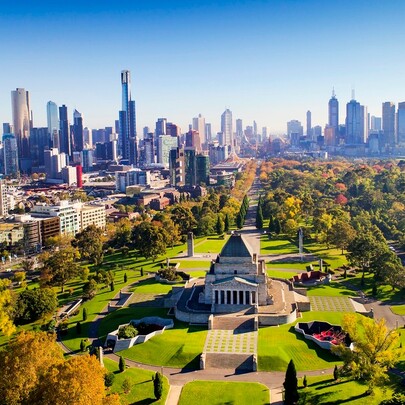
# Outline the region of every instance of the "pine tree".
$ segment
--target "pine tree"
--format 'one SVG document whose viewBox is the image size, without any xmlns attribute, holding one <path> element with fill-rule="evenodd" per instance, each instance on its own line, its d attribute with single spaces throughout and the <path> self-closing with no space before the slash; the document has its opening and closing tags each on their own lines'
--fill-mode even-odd
<svg viewBox="0 0 405 405">
<path fill-rule="evenodd" d="M 274 231 L 278 236 L 281 232 L 281 226 L 280 222 L 278 218 L 277 217 L 274 221 L 274 225 L 275 231 Z"/>
<path fill-rule="evenodd" d="M 158 400 L 162 397 L 163 389 L 163 376 L 161 373 L 157 372 L 156 373 L 153 379 L 154 389 L 154 394 L 156 399 Z"/>
<path fill-rule="evenodd" d="M 121 356 L 120 355 L 119 362 L 119 371 L 122 372 L 125 370 L 126 366 L 125 359 Z"/>
<path fill-rule="evenodd" d="M 110 286 L 110 291 L 114 291 L 115 287 L 114 285 L 114 281 L 111 281 Z"/>
<path fill-rule="evenodd" d="M 284 398 L 284 405 L 295 405 L 298 401 L 299 397 L 298 392 L 298 385 L 297 374 L 295 366 L 293 360 L 291 359 L 288 365 L 286 372 L 284 384 L 285 395 Z"/>
<path fill-rule="evenodd" d="M 268 232 L 271 233 L 275 233 L 275 220 L 272 215 L 270 215 L 269 220 Z"/>
<path fill-rule="evenodd" d="M 238 213 L 236 217 L 236 224 L 238 229 L 241 229 L 243 226 L 243 220 L 241 214 L 242 213 Z"/>
<path fill-rule="evenodd" d="M 124 283 L 127 283 L 127 275 L 125 272 L 124 277 Z"/>
<path fill-rule="evenodd" d="M 86 348 L 86 343 L 84 339 L 82 339 L 80 343 L 80 348 L 81 352 L 84 352 Z"/>
<path fill-rule="evenodd" d="M 258 229 L 262 229 L 263 227 L 263 221 L 264 223 L 262 209 L 260 202 L 258 205 L 256 217 L 256 228 Z"/>
<path fill-rule="evenodd" d="M 306 388 L 308 384 L 306 375 L 304 375 L 303 380 L 303 384 L 304 388 Z"/>
<path fill-rule="evenodd" d="M 87 309 L 85 308 L 83 308 L 83 321 L 86 321 L 87 319 Z"/>
<path fill-rule="evenodd" d="M 230 222 L 228 212 L 225 217 L 224 226 L 224 231 L 227 232 L 229 231 L 230 226 Z"/>
</svg>

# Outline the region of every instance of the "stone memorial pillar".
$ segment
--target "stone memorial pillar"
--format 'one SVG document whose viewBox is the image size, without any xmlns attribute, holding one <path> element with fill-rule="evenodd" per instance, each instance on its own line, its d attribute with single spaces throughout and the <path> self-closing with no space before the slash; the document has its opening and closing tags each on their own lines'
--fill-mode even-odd
<svg viewBox="0 0 405 405">
<path fill-rule="evenodd" d="M 187 241 L 188 257 L 193 257 L 194 255 L 194 244 L 193 233 L 191 232 L 189 232 L 187 237 Z"/>
</svg>

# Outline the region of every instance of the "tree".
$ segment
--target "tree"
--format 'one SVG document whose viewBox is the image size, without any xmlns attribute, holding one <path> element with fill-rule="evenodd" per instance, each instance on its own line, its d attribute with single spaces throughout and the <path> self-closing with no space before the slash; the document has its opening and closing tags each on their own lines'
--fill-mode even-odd
<svg viewBox="0 0 405 405">
<path fill-rule="evenodd" d="M 293 360 L 291 359 L 289 363 L 286 371 L 285 380 L 283 384 L 285 392 L 284 401 L 284 405 L 293 405 L 297 403 L 299 398 L 298 389 L 298 382 L 296 370 Z"/>
<path fill-rule="evenodd" d="M 124 273 L 124 283 L 127 283 L 128 278 L 127 277 L 127 273 Z"/>
<path fill-rule="evenodd" d="M 119 358 L 119 371 L 121 372 L 125 371 L 126 365 L 125 360 L 121 355 Z"/>
<path fill-rule="evenodd" d="M 102 404 L 106 394 L 104 379 L 105 371 L 95 356 L 92 356 L 88 355 L 74 356 L 69 359 L 59 364 L 49 373 L 46 378 L 41 380 L 37 390 L 37 394 L 36 399 L 33 403 L 48 405 L 55 404 L 55 405 L 74 404 L 81 405 Z"/>
<path fill-rule="evenodd" d="M 226 213 L 224 223 L 224 231 L 227 232 L 229 231 L 230 227 L 230 222 L 229 215 L 230 214 Z"/>
<path fill-rule="evenodd" d="M 278 218 L 275 218 L 274 222 L 274 226 L 275 230 L 274 232 L 278 235 L 280 235 L 281 231 L 282 231 L 280 221 Z"/>
<path fill-rule="evenodd" d="M 15 327 L 12 321 L 12 317 L 11 317 L 13 306 L 12 308 L 12 303 L 13 299 L 12 294 L 10 287 L 11 284 L 10 280 L 4 279 L 0 279 L 0 332 L 9 337 L 15 331 Z"/>
<path fill-rule="evenodd" d="M 21 284 L 24 280 L 25 282 L 26 277 L 26 273 L 23 271 L 17 271 L 19 272 L 15 272 L 13 276 L 13 280 L 19 284 Z"/>
<path fill-rule="evenodd" d="M 108 372 L 110 373 L 106 373 L 104 377 L 104 383 L 107 388 L 111 387 L 113 385 L 115 377 L 115 374 L 112 372 Z"/>
<path fill-rule="evenodd" d="M 154 394 L 156 399 L 158 400 L 162 397 L 163 389 L 163 376 L 161 373 L 157 372 L 156 373 L 153 380 L 154 388 Z"/>
<path fill-rule="evenodd" d="M 43 332 L 24 332 L 20 333 L 12 340 L 8 344 L 5 350 L 0 352 L 0 367 L 1 371 L 0 386 L 0 397 L 3 403 L 14 405 L 25 403 L 32 403 L 31 398 L 41 380 L 48 378 L 52 369 L 64 361 L 62 351 L 56 343 L 54 335 Z"/>
<path fill-rule="evenodd" d="M 90 300 L 96 295 L 98 287 L 97 282 L 94 278 L 91 278 L 88 282 L 84 284 L 83 289 L 83 297 L 88 300 Z M 83 311 L 83 316 L 84 318 L 84 313 L 85 309 Z M 87 317 L 87 312 L 86 315 Z"/>
<path fill-rule="evenodd" d="M 124 218 L 117 222 L 115 229 L 115 235 L 113 239 L 113 246 L 117 247 L 118 248 L 129 245 L 131 242 L 131 237 L 132 227 L 131 223 L 128 219 Z"/>
<path fill-rule="evenodd" d="M 262 207 L 260 201 L 257 208 L 256 219 L 256 228 L 258 229 L 262 229 L 263 227 L 263 222 L 264 222 L 263 218 Z"/>
<path fill-rule="evenodd" d="M 241 229 L 243 226 L 243 219 L 241 213 L 238 213 L 236 217 L 236 225 L 238 229 Z"/>
<path fill-rule="evenodd" d="M 88 309 L 84 308 L 83 307 L 82 316 L 83 321 L 86 321 L 88 316 L 87 311 L 87 310 Z"/>
<path fill-rule="evenodd" d="M 303 387 L 306 388 L 307 388 L 307 386 L 308 384 L 306 375 L 304 375 L 303 380 Z"/>
<path fill-rule="evenodd" d="M 80 270 L 80 266 L 77 261 L 79 257 L 79 254 L 76 248 L 70 246 L 63 248 L 49 256 L 44 260 L 43 267 L 41 274 L 41 278 L 44 283 L 51 286 L 60 286 L 63 293 L 66 283 L 79 274 Z"/>
<path fill-rule="evenodd" d="M 190 209 L 184 206 L 178 205 L 171 212 L 171 218 L 174 223 L 178 225 L 181 235 L 187 235 L 187 233 L 192 231 L 197 224 L 195 219 Z"/>
<path fill-rule="evenodd" d="M 224 230 L 224 223 L 220 215 L 217 215 L 216 229 L 216 233 L 219 235 L 223 234 Z"/>
<path fill-rule="evenodd" d="M 87 260 L 97 265 L 101 264 L 103 259 L 103 230 L 93 224 L 92 224 L 82 231 L 78 233 L 72 241 L 72 245 L 77 248 L 78 248 L 80 255 L 83 260 Z"/>
<path fill-rule="evenodd" d="M 138 249 L 139 253 L 147 259 L 152 258 L 154 261 L 159 255 L 163 255 L 166 251 L 166 245 L 163 230 L 149 221 L 144 221 L 139 224 L 133 229 L 133 241 L 136 248 Z"/>
<path fill-rule="evenodd" d="M 357 234 L 355 230 L 347 221 L 339 220 L 332 225 L 329 231 L 329 239 L 330 243 L 340 249 L 341 249 L 343 255 L 344 250 L 348 247 Z"/>
<path fill-rule="evenodd" d="M 86 349 L 86 343 L 84 339 L 81 339 L 80 344 L 80 348 L 81 352 L 84 352 Z"/>
<path fill-rule="evenodd" d="M 26 259 L 21 262 L 21 267 L 26 273 L 34 270 L 34 266 L 35 264 L 34 260 Z"/>
<path fill-rule="evenodd" d="M 376 385 L 383 385 L 387 379 L 387 370 L 393 367 L 400 357 L 401 349 L 398 349 L 399 335 L 396 330 L 389 331 L 385 324 L 384 318 L 378 321 L 364 317 L 359 318 L 354 314 L 346 314 L 343 319 L 342 324 L 342 328 L 350 337 L 354 343 L 354 351 L 342 344 L 332 349 L 334 353 L 340 356 L 344 363 L 343 369 L 350 374 L 353 378 L 360 379 L 368 383 L 368 391 L 371 393 Z M 363 330 L 360 333 L 360 325 Z"/>
<path fill-rule="evenodd" d="M 51 288 L 40 288 L 38 289 L 22 291 L 18 296 L 15 306 L 15 322 L 18 324 L 23 324 L 35 321 L 47 315 L 51 314 L 56 310 L 58 303 L 56 292 Z"/>
</svg>

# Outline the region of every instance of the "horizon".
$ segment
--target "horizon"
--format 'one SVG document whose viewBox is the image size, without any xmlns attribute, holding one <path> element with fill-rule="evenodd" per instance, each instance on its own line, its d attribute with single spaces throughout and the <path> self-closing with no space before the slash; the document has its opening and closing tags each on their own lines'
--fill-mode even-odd
<svg viewBox="0 0 405 405">
<path fill-rule="evenodd" d="M 190 2 L 185 1 L 123 2 L 120 8 L 103 1 L 82 3 L 74 0 L 66 8 L 45 0 L 34 6 L 23 0 L 17 11 L 10 5 L 5 5 L 0 20 L 0 32 L 5 41 L 3 55 L 9 55 L 9 62 L 3 63 L 0 81 L 0 122 L 11 122 L 11 91 L 21 87 L 29 91 L 35 127 L 46 126 L 46 103 L 50 100 L 67 106 L 70 121 L 75 108 L 83 114 L 85 126 L 94 129 L 113 126 L 121 106 L 120 71 L 131 70 L 131 92 L 137 106 L 137 130 L 140 137 L 144 126 L 154 129 L 157 118 L 164 117 L 180 126 L 185 133 L 193 118 L 201 114 L 212 125 L 213 133 L 219 131 L 221 114 L 227 107 L 233 112 L 233 120 L 242 119 L 244 128 L 256 121 L 259 133 L 266 126 L 270 135 L 286 134 L 287 121 L 297 119 L 305 127 L 307 109 L 312 112 L 312 126 L 319 125 L 323 128 L 327 121 L 327 105 L 334 88 L 339 104 L 340 125 L 344 123 L 346 103 L 350 101 L 352 88 L 356 89 L 356 99 L 368 108 L 370 115 L 381 117 L 381 106 L 384 101 L 402 102 L 405 98 L 400 86 L 405 60 L 397 45 L 405 36 L 405 28 L 401 22 L 405 9 L 405 3 L 397 0 L 382 4 L 377 1 L 356 1 L 354 5 L 345 0 L 332 4 L 316 1 L 223 1 L 219 6 L 212 1 Z"/>
</svg>

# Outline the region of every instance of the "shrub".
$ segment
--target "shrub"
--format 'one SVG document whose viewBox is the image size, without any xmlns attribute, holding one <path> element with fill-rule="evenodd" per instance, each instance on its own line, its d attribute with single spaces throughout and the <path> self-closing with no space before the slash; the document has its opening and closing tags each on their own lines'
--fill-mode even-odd
<svg viewBox="0 0 405 405">
<path fill-rule="evenodd" d="M 119 371 L 122 372 L 125 370 L 126 366 L 125 359 L 121 356 L 120 355 L 119 362 Z"/>
<path fill-rule="evenodd" d="M 115 377 L 115 374 L 112 372 L 108 373 L 106 373 L 104 377 L 104 383 L 106 387 L 111 387 L 113 385 Z"/>
<path fill-rule="evenodd" d="M 129 393 L 131 389 L 131 385 L 129 379 L 125 378 L 122 384 L 122 389 L 123 389 L 125 394 L 128 394 Z"/>
<path fill-rule="evenodd" d="M 181 276 L 177 273 L 174 267 L 169 267 L 158 271 L 157 274 L 162 278 L 169 281 L 181 281 L 183 280 Z"/>
<path fill-rule="evenodd" d="M 85 308 L 83 308 L 83 321 L 86 321 L 88 316 L 87 313 L 87 309 Z"/>
<path fill-rule="evenodd" d="M 80 351 L 83 352 L 86 350 L 86 343 L 85 339 L 82 339 L 80 343 Z"/>
<path fill-rule="evenodd" d="M 163 376 L 161 373 L 157 372 L 156 373 L 153 379 L 154 388 L 154 392 L 155 398 L 159 400 L 162 396 L 163 392 Z"/>
<path fill-rule="evenodd" d="M 118 334 L 118 338 L 121 339 L 126 339 L 135 337 L 138 335 L 138 331 L 133 325 L 129 324 L 119 328 Z"/>
<path fill-rule="evenodd" d="M 333 373 L 333 376 L 335 381 L 339 379 L 339 370 L 337 366 L 338 365 L 335 365 Z"/>
</svg>

